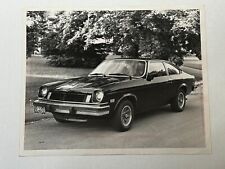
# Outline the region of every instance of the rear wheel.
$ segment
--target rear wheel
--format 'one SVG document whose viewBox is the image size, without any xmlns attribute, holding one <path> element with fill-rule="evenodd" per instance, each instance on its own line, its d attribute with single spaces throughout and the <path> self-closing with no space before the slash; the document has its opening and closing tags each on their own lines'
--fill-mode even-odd
<svg viewBox="0 0 225 169">
<path fill-rule="evenodd" d="M 174 111 L 178 112 L 182 112 L 184 110 L 186 103 L 186 99 L 185 92 L 183 90 L 179 90 L 175 98 L 172 100 L 171 105 L 171 109 Z"/>
<path fill-rule="evenodd" d="M 116 130 L 121 131 L 126 131 L 130 129 L 133 121 L 134 113 L 134 108 L 132 103 L 128 100 L 125 100 L 121 102 L 116 110 L 115 115 L 113 117 L 113 125 Z"/>
</svg>

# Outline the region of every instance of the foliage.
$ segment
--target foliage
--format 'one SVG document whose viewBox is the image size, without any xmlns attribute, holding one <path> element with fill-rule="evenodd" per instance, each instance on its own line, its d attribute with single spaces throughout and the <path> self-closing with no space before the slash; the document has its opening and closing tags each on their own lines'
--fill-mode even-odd
<svg viewBox="0 0 225 169">
<path fill-rule="evenodd" d="M 36 51 L 38 51 L 39 43 L 39 39 L 43 37 L 44 32 L 44 28 L 46 25 L 46 20 L 45 13 L 47 12 L 41 11 L 28 11 L 27 13 L 27 17 L 26 34 L 26 52 L 27 58 L 31 57 L 32 54 Z"/>
<path fill-rule="evenodd" d="M 28 32 L 37 33 L 38 27 L 42 30 L 41 45 L 42 53 L 49 59 L 49 63 L 58 66 L 89 66 L 93 67 L 102 61 L 106 55 L 111 54 L 121 55 L 125 57 L 139 58 L 143 57 L 170 60 L 181 66 L 183 61 L 183 57 L 188 54 L 193 54 L 201 59 L 200 26 L 200 15 L 199 10 L 191 9 L 193 10 L 165 10 L 161 11 L 149 10 L 125 11 L 66 11 L 55 12 L 54 14 L 46 13 L 43 15 L 37 14 L 40 16 L 39 21 L 34 23 L 29 29 L 36 29 Z M 31 39 L 29 36 L 30 41 L 27 41 L 33 50 L 38 39 L 35 38 Z M 32 37 L 36 37 L 40 34 L 27 34 Z"/>
</svg>

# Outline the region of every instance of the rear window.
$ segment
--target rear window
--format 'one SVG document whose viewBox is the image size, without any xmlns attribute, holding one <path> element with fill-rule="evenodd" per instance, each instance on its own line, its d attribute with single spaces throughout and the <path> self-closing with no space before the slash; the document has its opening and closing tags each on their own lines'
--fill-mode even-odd
<svg viewBox="0 0 225 169">
<path fill-rule="evenodd" d="M 179 69 L 178 69 L 170 64 L 166 63 L 165 62 L 165 66 L 169 74 L 170 75 L 179 74 L 180 73 Z"/>
<path fill-rule="evenodd" d="M 167 74 L 165 68 L 163 64 L 159 62 L 151 62 L 153 63 L 150 62 L 148 69 L 148 73 L 151 73 L 149 74 L 153 73 L 157 73 L 157 77 L 162 76 L 168 75 Z"/>
</svg>

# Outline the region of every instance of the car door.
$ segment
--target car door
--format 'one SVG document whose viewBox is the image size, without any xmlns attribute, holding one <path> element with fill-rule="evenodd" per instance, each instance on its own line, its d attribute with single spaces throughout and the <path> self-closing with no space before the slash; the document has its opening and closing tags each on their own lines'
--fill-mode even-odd
<svg viewBox="0 0 225 169">
<path fill-rule="evenodd" d="M 166 97 L 168 78 L 166 70 L 162 62 L 158 61 L 149 61 L 148 65 L 147 74 L 149 75 L 153 73 L 155 74 L 154 78 L 150 80 L 145 79 L 145 92 L 144 90 L 145 95 L 145 99 L 143 102 L 145 109 L 152 108 L 165 104 L 166 100 L 167 100 Z"/>
</svg>

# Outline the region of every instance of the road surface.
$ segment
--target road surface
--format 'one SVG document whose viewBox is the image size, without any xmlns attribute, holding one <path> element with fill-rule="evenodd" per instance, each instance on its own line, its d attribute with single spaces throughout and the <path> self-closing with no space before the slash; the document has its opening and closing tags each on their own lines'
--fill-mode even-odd
<svg viewBox="0 0 225 169">
<path fill-rule="evenodd" d="M 77 149 L 82 148 L 89 149 L 93 148 L 97 149 L 108 148 L 180 148 L 205 147 L 202 99 L 202 90 L 200 86 L 196 91 L 191 94 L 188 98 L 185 110 L 180 113 L 171 112 L 169 106 L 166 106 L 157 110 L 147 112 L 141 115 L 137 116 L 130 131 L 126 132 L 118 132 L 113 130 L 107 121 L 101 120 L 94 120 L 84 123 L 72 122 L 74 123 L 63 124 L 57 123 L 53 118 L 43 119 L 37 121 L 25 123 L 25 150 L 35 150 L 58 149 Z"/>
</svg>

